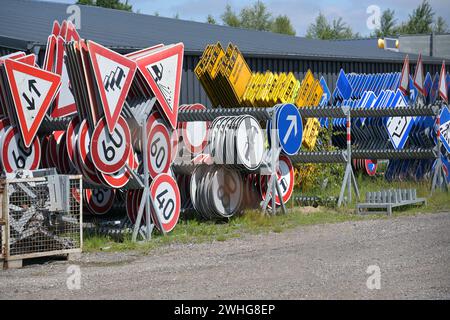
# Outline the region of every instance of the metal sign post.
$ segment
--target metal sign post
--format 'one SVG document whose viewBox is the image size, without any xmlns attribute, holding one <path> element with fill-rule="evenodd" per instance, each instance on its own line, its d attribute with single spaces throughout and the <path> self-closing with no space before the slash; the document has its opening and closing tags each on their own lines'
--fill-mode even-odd
<svg viewBox="0 0 450 320">
<path fill-rule="evenodd" d="M 262 208 L 263 212 L 266 212 L 270 200 L 272 200 L 272 214 L 275 215 L 276 213 L 276 195 L 277 193 L 281 204 L 282 212 L 286 214 L 286 209 L 278 179 L 277 175 L 277 171 L 278 161 L 281 150 L 278 138 L 277 129 L 276 109 L 272 108 L 269 112 L 271 112 L 272 119 L 271 126 L 271 147 L 270 152 L 271 156 L 270 163 L 268 167 L 270 170 L 270 177 L 268 181 L 266 198 L 262 203 Z"/>
<path fill-rule="evenodd" d="M 439 187 L 444 190 L 448 192 L 448 187 L 446 178 L 441 157 L 441 150 L 442 146 L 440 126 L 440 120 L 441 108 L 438 108 L 436 117 L 437 133 L 437 160 L 432 177 L 432 184 L 430 194 L 431 196 L 435 190 Z"/>
<path fill-rule="evenodd" d="M 348 195 L 348 203 L 352 203 L 352 192 L 351 190 L 352 186 L 352 182 L 354 188 L 357 199 L 359 200 L 360 196 L 355 176 L 354 175 L 351 163 L 352 156 L 351 147 L 351 122 L 350 107 L 342 107 L 342 111 L 346 114 L 347 141 L 347 161 L 346 168 L 338 202 L 338 207 L 340 207 L 344 199 L 345 190 L 347 189 Z"/>
<path fill-rule="evenodd" d="M 139 116 L 138 123 L 141 129 L 141 139 L 143 154 L 144 182 L 144 189 L 142 197 L 134 227 L 132 237 L 133 242 L 137 241 L 137 236 L 139 232 L 145 241 L 149 241 L 154 227 L 154 222 L 151 216 L 151 205 L 154 210 L 154 204 L 150 197 L 150 175 L 148 165 L 148 155 L 147 151 L 148 135 L 146 128 L 147 119 L 151 112 L 157 100 L 153 98 L 146 110 Z M 144 212 L 145 209 L 145 221 L 146 225 L 145 229 L 145 233 L 141 232 L 141 223 Z M 158 223 L 162 233 L 165 234 L 164 230 L 160 224 L 160 220 L 156 219 L 156 223 Z"/>
</svg>

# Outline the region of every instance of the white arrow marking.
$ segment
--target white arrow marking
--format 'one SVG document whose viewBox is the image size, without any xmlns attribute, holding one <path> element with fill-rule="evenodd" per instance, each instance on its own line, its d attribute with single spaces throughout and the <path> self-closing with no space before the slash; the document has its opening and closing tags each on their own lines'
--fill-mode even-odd
<svg viewBox="0 0 450 320">
<path fill-rule="evenodd" d="M 289 115 L 288 117 L 287 115 L 287 120 L 291 122 L 291 123 L 287 131 L 285 137 L 284 135 L 283 143 L 286 144 L 289 137 L 293 129 L 295 129 L 294 132 L 295 137 L 297 134 L 297 117 L 294 115 Z"/>
</svg>

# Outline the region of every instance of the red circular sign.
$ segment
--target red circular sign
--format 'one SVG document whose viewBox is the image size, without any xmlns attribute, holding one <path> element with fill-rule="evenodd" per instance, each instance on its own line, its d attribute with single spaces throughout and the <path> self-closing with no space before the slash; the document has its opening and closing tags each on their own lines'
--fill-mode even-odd
<svg viewBox="0 0 450 320">
<path fill-rule="evenodd" d="M 85 198 L 87 207 L 92 214 L 98 215 L 102 215 L 108 212 L 112 207 L 114 201 L 115 193 L 115 189 L 85 189 Z"/>
<path fill-rule="evenodd" d="M 282 154 L 279 158 L 279 167 L 277 171 L 277 177 L 280 187 L 282 195 L 283 201 L 286 205 L 292 195 L 294 186 L 294 169 L 291 161 L 288 156 Z M 266 198 L 267 186 L 269 176 L 262 174 L 260 184 L 261 188 L 261 192 L 263 200 Z M 276 205 L 281 205 L 281 201 L 277 193 L 275 199 Z M 269 207 L 271 202 L 269 201 Z M 271 191 L 268 192 L 271 193 Z"/>
<path fill-rule="evenodd" d="M 176 225 L 180 215 L 181 203 L 180 192 L 177 184 L 173 177 L 168 174 L 159 174 L 152 182 L 150 186 L 150 193 L 155 211 L 152 210 L 152 216 L 158 220 L 165 232 L 170 232 Z M 159 227 L 158 223 L 154 224 L 158 229 Z"/>
<path fill-rule="evenodd" d="M 209 128 L 209 122 L 201 121 L 195 121 L 193 122 L 186 122 L 182 123 L 181 133 L 183 138 L 183 142 L 184 142 L 186 146 L 188 151 L 193 154 L 197 154 L 202 152 L 205 148 L 207 144 Z M 204 110 L 207 108 L 201 104 L 194 104 L 187 107 L 187 110 Z"/>
<path fill-rule="evenodd" d="M 5 133 L 2 140 L 1 161 L 6 172 L 11 173 L 19 169 L 30 170 L 36 170 L 39 166 L 41 154 L 39 139 L 36 136 L 28 149 L 24 147 L 19 130 L 15 127 L 9 127 Z"/>
<path fill-rule="evenodd" d="M 98 123 L 93 133 L 90 145 L 90 149 L 93 163 L 100 172 L 108 174 L 113 174 L 119 171 L 126 165 L 131 149 L 131 135 L 129 127 L 125 119 L 120 115 L 112 136 L 109 132 L 106 123 L 106 119 L 102 118 Z"/>
<path fill-rule="evenodd" d="M 172 150 L 171 143 L 168 131 L 168 129 L 163 125 L 159 123 L 155 124 L 150 132 L 149 137 L 147 143 L 147 162 L 149 170 L 150 175 L 153 179 L 159 174 L 164 173 L 168 173 L 170 166 L 172 158 Z"/>
</svg>

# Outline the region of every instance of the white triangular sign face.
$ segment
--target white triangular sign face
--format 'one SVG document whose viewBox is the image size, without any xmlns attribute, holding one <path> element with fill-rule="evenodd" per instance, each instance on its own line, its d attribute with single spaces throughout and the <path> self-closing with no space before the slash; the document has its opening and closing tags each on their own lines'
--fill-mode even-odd
<svg viewBox="0 0 450 320">
<path fill-rule="evenodd" d="M 61 75 L 61 88 L 60 92 L 56 98 L 54 107 L 50 115 L 55 118 L 68 116 L 76 113 L 77 111 L 74 97 L 70 89 L 69 84 L 69 78 L 67 69 L 64 61 L 65 51 L 64 45 L 65 41 L 60 35 L 57 39 L 56 60 L 55 73 Z"/>
<path fill-rule="evenodd" d="M 404 64 L 402 70 L 399 88 L 406 96 L 408 94 L 409 76 L 409 58 L 407 54 L 404 61 Z"/>
<path fill-rule="evenodd" d="M 179 43 L 169 46 L 162 47 L 158 49 L 152 50 L 136 59 L 137 64 L 140 71 L 155 96 L 163 114 L 174 130 L 177 126 L 178 107 L 181 83 L 181 74 L 183 61 L 184 47 L 183 43 Z"/>
<path fill-rule="evenodd" d="M 152 76 L 164 97 L 167 104 L 173 112 L 175 93 L 175 89 L 177 81 L 177 77 L 178 55 L 174 55 L 159 61 L 146 67 Z"/>
<path fill-rule="evenodd" d="M 119 64 L 115 61 L 101 55 L 96 54 L 96 56 L 100 72 L 106 94 L 106 98 L 109 108 L 109 112 L 111 115 L 114 114 L 119 106 L 118 104 L 120 97 L 121 93 L 122 85 L 124 81 L 127 77 L 131 69 L 123 65 Z"/>
<path fill-rule="evenodd" d="M 439 86 L 439 94 L 442 99 L 447 103 L 448 103 L 447 89 L 446 76 L 445 65 L 445 61 L 443 61 L 440 75 Z"/>
<path fill-rule="evenodd" d="M 424 72 L 423 68 L 422 57 L 420 53 L 418 59 L 416 66 L 414 77 L 414 84 L 421 94 L 424 96 L 426 95 L 423 84 L 424 82 Z"/>
<path fill-rule="evenodd" d="M 88 45 L 89 55 L 91 60 L 95 78 L 96 86 L 104 112 L 109 132 L 112 133 L 119 117 L 130 88 L 137 67 L 135 62 L 127 58 L 92 41 L 88 41 Z"/>
<path fill-rule="evenodd" d="M 20 62 L 9 59 L 5 61 L 5 69 L 7 74 L 9 85 L 13 99 L 15 108 L 15 112 L 18 120 L 25 146 L 29 148 L 49 107 L 55 96 L 61 84 L 61 80 L 60 76 Z"/>
</svg>

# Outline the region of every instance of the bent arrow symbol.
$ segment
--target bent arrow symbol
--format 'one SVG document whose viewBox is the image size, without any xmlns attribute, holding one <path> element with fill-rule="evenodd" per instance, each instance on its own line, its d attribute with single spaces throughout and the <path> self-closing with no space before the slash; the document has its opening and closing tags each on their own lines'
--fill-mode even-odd
<svg viewBox="0 0 450 320">
<path fill-rule="evenodd" d="M 291 122 L 289 127 L 283 139 L 283 143 L 286 144 L 293 129 L 295 129 L 294 132 L 294 136 L 298 135 L 297 134 L 297 117 L 294 115 L 289 115 L 288 117 L 287 115 L 287 120 Z"/>
</svg>

